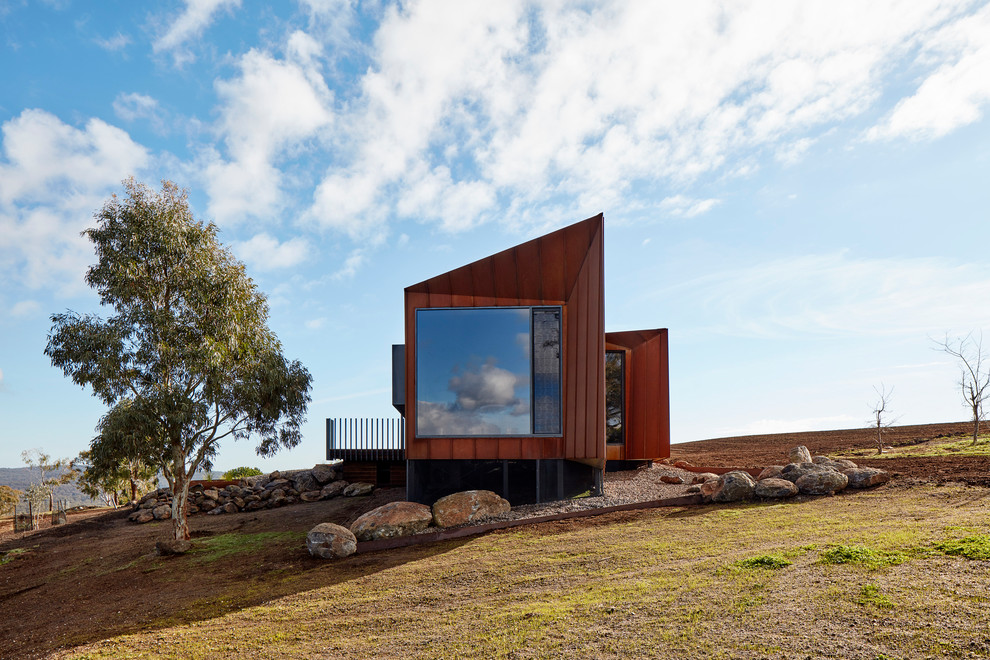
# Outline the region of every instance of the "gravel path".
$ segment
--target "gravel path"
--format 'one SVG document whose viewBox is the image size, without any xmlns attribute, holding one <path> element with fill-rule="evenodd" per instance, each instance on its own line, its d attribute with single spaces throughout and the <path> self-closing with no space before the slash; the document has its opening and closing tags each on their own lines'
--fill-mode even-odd
<svg viewBox="0 0 990 660">
<path fill-rule="evenodd" d="M 605 472 L 604 495 L 545 503 L 515 506 L 507 514 L 486 520 L 486 522 L 498 520 L 511 520 L 544 516 L 562 513 L 684 496 L 691 482 L 697 475 L 691 472 L 660 463 L 656 463 L 634 470 L 611 472 Z M 664 483 L 661 478 L 665 476 L 678 478 L 683 481 L 679 484 Z"/>
</svg>

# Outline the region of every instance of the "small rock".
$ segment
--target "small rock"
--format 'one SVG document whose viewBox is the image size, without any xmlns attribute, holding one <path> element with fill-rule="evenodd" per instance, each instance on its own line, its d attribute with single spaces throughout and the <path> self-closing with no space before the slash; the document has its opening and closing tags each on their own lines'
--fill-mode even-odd
<svg viewBox="0 0 990 660">
<path fill-rule="evenodd" d="M 714 493 L 712 496 L 712 501 L 719 502 L 731 502 L 749 499 L 753 496 L 755 486 L 755 482 L 749 473 L 737 470 L 726 473 L 721 476 L 716 483 L 717 485 Z"/>
<path fill-rule="evenodd" d="M 681 477 L 673 475 L 662 475 L 660 478 L 660 482 L 668 484 L 682 484 L 685 482 Z"/>
<path fill-rule="evenodd" d="M 803 463 L 791 463 L 783 467 L 779 478 L 785 479 L 789 481 L 796 482 L 800 477 L 810 474 L 819 474 L 828 472 L 839 473 L 833 468 L 809 462 Z"/>
<path fill-rule="evenodd" d="M 839 471 L 855 468 L 858 466 L 853 462 L 845 459 L 833 459 L 823 456 L 816 456 L 811 459 L 813 463 L 833 468 Z"/>
<path fill-rule="evenodd" d="M 264 508 L 268 505 L 268 501 L 262 500 L 257 500 L 246 503 L 245 510 L 250 511 L 259 510 Z"/>
<path fill-rule="evenodd" d="M 160 505 L 152 509 L 152 513 L 155 520 L 163 520 L 170 519 L 172 515 L 171 511 L 171 507 L 168 505 Z"/>
<path fill-rule="evenodd" d="M 812 458 L 810 452 L 806 446 L 801 445 L 790 449 L 788 455 L 790 463 L 812 463 Z"/>
<path fill-rule="evenodd" d="M 198 502 L 197 505 L 201 510 L 206 511 L 210 511 L 218 507 L 219 503 L 213 499 L 203 498 L 202 502 Z"/>
<path fill-rule="evenodd" d="M 304 502 L 313 502 L 321 500 L 321 490 L 312 490 L 310 491 L 303 492 L 299 494 L 299 499 Z"/>
<path fill-rule="evenodd" d="M 858 489 L 871 487 L 887 483 L 890 479 L 890 475 L 885 471 L 880 469 L 867 467 L 844 469 L 843 473 L 848 479 L 848 487 Z"/>
<path fill-rule="evenodd" d="M 758 480 L 754 489 L 754 495 L 759 498 L 770 499 L 784 498 L 794 496 L 799 492 L 797 486 L 790 481 L 780 478 L 771 477 Z"/>
<path fill-rule="evenodd" d="M 345 496 L 349 497 L 369 495 L 374 489 L 374 484 L 363 482 L 356 482 L 345 487 L 342 493 Z"/>
<path fill-rule="evenodd" d="M 140 524 L 149 522 L 155 519 L 152 510 L 142 508 L 131 514 L 128 518 L 130 521 Z"/>
<path fill-rule="evenodd" d="M 310 491 L 319 491 L 322 485 L 313 475 L 311 470 L 305 470 L 294 475 L 292 488 L 299 493 Z"/>
<path fill-rule="evenodd" d="M 417 503 L 400 501 L 386 504 L 362 515 L 351 525 L 350 530 L 358 540 L 364 541 L 410 535 L 423 531 L 428 527 L 433 519 L 433 512 L 430 507 Z"/>
<path fill-rule="evenodd" d="M 700 493 L 706 501 L 711 501 L 718 488 L 718 479 L 705 481 L 698 485 Z"/>
<path fill-rule="evenodd" d="M 685 469 L 689 468 L 694 467 L 692 464 L 684 460 L 678 460 L 673 463 L 673 466 L 678 468 Z"/>
<path fill-rule="evenodd" d="M 242 479 L 241 481 L 246 487 L 253 488 L 259 487 L 263 488 L 270 481 L 270 477 L 267 475 L 256 475 Z"/>
<path fill-rule="evenodd" d="M 757 481 L 760 481 L 772 478 L 777 479 L 781 478 L 781 474 L 784 466 L 776 465 L 769 466 L 764 469 L 757 478 Z"/>
<path fill-rule="evenodd" d="M 320 492 L 321 499 L 329 499 L 338 495 L 340 495 L 349 484 L 347 481 L 342 480 L 338 480 L 330 483 L 323 487 Z"/>
<path fill-rule="evenodd" d="M 699 484 L 704 483 L 708 481 L 717 481 L 720 476 L 714 473 L 707 472 L 705 473 L 700 473 L 693 477 L 692 484 Z"/>
<path fill-rule="evenodd" d="M 338 473 L 335 466 L 326 464 L 317 464 L 312 468 L 311 473 L 314 478 L 322 485 L 327 484 L 337 479 Z"/>
<path fill-rule="evenodd" d="M 701 484 L 694 484 L 689 486 L 685 491 L 685 493 L 690 494 L 699 493 L 701 490 Z"/>
<path fill-rule="evenodd" d="M 220 496 L 219 491 L 215 488 L 209 488 L 203 490 L 203 496 L 210 499 L 215 500 L 219 500 Z"/>
<path fill-rule="evenodd" d="M 278 478 L 274 478 L 265 485 L 265 490 L 282 489 L 288 487 L 290 483 L 288 479 Z"/>
<path fill-rule="evenodd" d="M 450 527 L 477 521 L 507 513 L 511 507 L 509 502 L 492 491 L 486 490 L 470 490 L 449 495 L 437 500 L 432 507 L 432 520 L 437 527 Z"/>
<path fill-rule="evenodd" d="M 238 506 L 233 502 L 229 502 L 222 507 L 224 512 L 229 513 L 237 513 L 239 510 Z"/>
<path fill-rule="evenodd" d="M 847 476 L 834 470 L 827 470 L 820 472 L 814 472 L 803 475 L 794 482 L 800 492 L 804 494 L 813 495 L 829 495 L 842 490 L 847 487 L 848 481 Z"/>
<path fill-rule="evenodd" d="M 156 542 L 156 550 L 157 554 L 163 556 L 180 555 L 189 551 L 193 544 L 188 540 L 167 539 Z"/>
<path fill-rule="evenodd" d="M 345 557 L 355 553 L 357 540 L 354 534 L 346 528 L 332 523 L 322 523 L 315 526 L 307 535 L 306 545 L 311 555 L 319 558 L 328 559 Z"/>
</svg>

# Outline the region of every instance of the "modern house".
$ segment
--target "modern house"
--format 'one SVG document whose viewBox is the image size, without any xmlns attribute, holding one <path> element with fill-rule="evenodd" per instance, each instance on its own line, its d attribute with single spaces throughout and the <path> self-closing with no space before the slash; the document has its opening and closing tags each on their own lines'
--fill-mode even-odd
<svg viewBox="0 0 990 660">
<path fill-rule="evenodd" d="M 427 503 L 462 489 L 495 490 L 515 504 L 553 500 L 600 492 L 605 465 L 624 467 L 669 456 L 669 396 L 666 329 L 604 332 L 604 286 L 603 215 L 599 215 L 405 288 L 405 344 L 393 346 L 393 403 L 405 421 L 400 426 L 404 453 L 350 454 L 350 461 L 374 460 L 379 481 L 394 476 L 397 461 L 404 460 L 407 499 Z M 328 420 L 328 458 L 345 458 L 338 449 L 340 429 Z"/>
</svg>

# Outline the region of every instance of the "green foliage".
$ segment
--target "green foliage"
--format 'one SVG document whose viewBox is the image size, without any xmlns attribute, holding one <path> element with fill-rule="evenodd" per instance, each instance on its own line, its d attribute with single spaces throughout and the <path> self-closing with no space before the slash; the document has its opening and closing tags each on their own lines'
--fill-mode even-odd
<svg viewBox="0 0 990 660">
<path fill-rule="evenodd" d="M 278 339 L 268 327 L 268 304 L 240 263 L 217 239 L 217 226 L 196 221 L 188 208 L 186 193 L 167 181 L 158 193 L 131 179 L 124 182 L 126 198 L 112 197 L 95 216 L 98 225 L 83 233 L 94 243 L 98 262 L 87 270 L 86 282 L 98 292 L 101 304 L 114 312 L 108 319 L 69 311 L 51 316 L 53 324 L 44 353 L 78 385 L 88 387 L 111 408 L 98 424 L 99 435 L 90 443 L 94 464 L 112 465 L 119 461 L 140 460 L 162 472 L 175 492 L 178 510 L 188 494 L 188 480 L 199 467 L 210 468 L 222 438 L 257 438 L 256 452 L 264 457 L 299 444 L 312 378 L 301 363 L 284 359 Z M 172 517 L 176 538 L 189 537 L 184 514 Z"/>
<path fill-rule="evenodd" d="M 13 511 L 14 507 L 20 499 L 25 494 L 6 485 L 0 485 L 0 515 L 6 515 Z"/>
<path fill-rule="evenodd" d="M 764 569 L 781 569 L 786 567 L 792 565 L 792 562 L 779 555 L 769 554 L 764 554 L 737 561 L 733 565 L 738 568 L 745 569 L 761 568 Z"/>
<path fill-rule="evenodd" d="M 102 500 L 109 506 L 117 507 L 121 501 L 133 500 L 156 486 L 156 469 L 136 455 L 117 455 L 110 452 L 84 451 L 73 461 L 73 465 L 80 471 L 77 481 L 81 490 L 92 498 Z M 97 449 L 104 449 L 104 445 L 98 445 Z"/>
<path fill-rule="evenodd" d="M 222 475 L 223 480 L 231 480 L 260 475 L 263 474 L 261 470 L 257 468 L 242 466 L 229 470 Z"/>
<path fill-rule="evenodd" d="M 880 609 L 892 609 L 894 605 L 893 601 L 888 597 L 880 592 L 879 588 L 875 585 L 871 584 L 866 584 L 861 587 L 859 596 L 855 599 L 856 603 L 863 606 L 871 606 Z"/>
<path fill-rule="evenodd" d="M 862 546 L 854 546 L 838 545 L 819 552 L 819 563 L 831 565 L 840 564 L 859 564 L 873 569 L 901 564 L 909 558 L 904 553 L 893 551 L 882 551 Z"/>
<path fill-rule="evenodd" d="M 947 541 L 936 544 L 935 548 L 947 555 L 960 556 L 973 560 L 977 560 L 990 561 L 990 535 L 972 535 L 957 540 Z"/>
</svg>

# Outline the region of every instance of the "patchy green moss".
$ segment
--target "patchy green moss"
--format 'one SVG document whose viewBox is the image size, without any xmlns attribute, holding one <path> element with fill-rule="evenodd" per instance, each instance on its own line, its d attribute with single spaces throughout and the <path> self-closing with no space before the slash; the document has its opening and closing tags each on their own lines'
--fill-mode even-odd
<svg viewBox="0 0 990 660">
<path fill-rule="evenodd" d="M 902 552 L 894 551 L 883 551 L 861 546 L 838 545 L 819 552 L 819 563 L 828 565 L 845 564 L 859 564 L 872 569 L 898 565 L 907 560 L 908 556 Z"/>
<path fill-rule="evenodd" d="M 859 595 L 853 601 L 862 606 L 870 606 L 879 609 L 894 609 L 894 602 L 887 596 L 881 593 L 878 587 L 873 584 L 866 584 L 861 587 Z"/>
<path fill-rule="evenodd" d="M 981 535 L 977 534 L 964 537 L 960 539 L 942 542 L 935 545 L 936 549 L 947 555 L 960 556 L 973 560 L 977 560 L 990 561 L 990 535 Z"/>
<path fill-rule="evenodd" d="M 253 554 L 267 546 L 282 543 L 286 544 L 299 541 L 305 538 L 305 533 L 299 532 L 263 532 L 252 534 L 229 533 L 197 540 L 190 554 L 197 563 L 211 563 L 225 557 L 238 554 Z"/>
<path fill-rule="evenodd" d="M 755 568 L 766 569 L 781 569 L 786 567 L 792 565 L 792 562 L 779 555 L 773 554 L 764 554 L 737 561 L 732 565 L 741 569 L 751 569 Z"/>
</svg>

